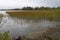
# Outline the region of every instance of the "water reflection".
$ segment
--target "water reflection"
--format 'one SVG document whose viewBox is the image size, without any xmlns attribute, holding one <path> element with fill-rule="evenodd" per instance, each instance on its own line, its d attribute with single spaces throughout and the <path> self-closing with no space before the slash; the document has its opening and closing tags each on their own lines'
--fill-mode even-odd
<svg viewBox="0 0 60 40">
<path fill-rule="evenodd" d="M 8 31 L 9 30 L 11 35 L 13 36 L 24 35 L 28 35 L 29 33 L 39 31 L 44 30 L 48 27 L 54 27 L 60 22 L 45 20 L 47 19 L 43 20 L 44 19 L 38 20 L 31 20 L 21 19 L 13 18 L 8 15 L 4 12 L 4 16 L 3 17 L 0 25 L 1 27 L 0 26 L 0 31 L 5 32 L 3 31 Z"/>
</svg>

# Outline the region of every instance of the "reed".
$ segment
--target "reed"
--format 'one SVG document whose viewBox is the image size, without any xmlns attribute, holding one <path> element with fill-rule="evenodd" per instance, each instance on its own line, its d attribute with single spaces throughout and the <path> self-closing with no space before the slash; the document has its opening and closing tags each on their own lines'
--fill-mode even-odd
<svg viewBox="0 0 60 40">
<path fill-rule="evenodd" d="M 8 12 L 8 11 L 6 12 L 12 17 L 19 18 L 32 19 L 51 19 L 49 20 L 56 19 L 60 19 L 60 9 L 57 9 L 53 10 L 29 10 L 31 11 L 27 10 L 24 10 L 20 11 L 22 10 L 18 11 L 13 11 L 11 12 L 12 11 Z"/>
</svg>

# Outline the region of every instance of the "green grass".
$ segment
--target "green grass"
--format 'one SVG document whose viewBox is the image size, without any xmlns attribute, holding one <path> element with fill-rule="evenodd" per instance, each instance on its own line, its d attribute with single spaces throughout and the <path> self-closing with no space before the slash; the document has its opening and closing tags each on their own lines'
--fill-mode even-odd
<svg viewBox="0 0 60 40">
<path fill-rule="evenodd" d="M 10 12 L 6 12 L 12 17 L 19 18 L 32 19 L 46 19 L 44 18 L 52 20 L 50 19 L 60 19 L 60 9 L 54 9 L 56 10 L 53 9 L 51 10 L 32 10 L 28 11 L 30 10 L 17 11 L 16 12 L 14 11 Z"/>
<path fill-rule="evenodd" d="M 3 15 L 1 13 L 0 16 L 0 23 L 1 23 Z"/>
<path fill-rule="evenodd" d="M 7 32 L 1 33 L 0 31 L 0 40 L 11 40 L 9 33 Z"/>
<path fill-rule="evenodd" d="M 4 15 L 0 14 L 0 18 L 4 17 L 2 16 Z"/>
</svg>

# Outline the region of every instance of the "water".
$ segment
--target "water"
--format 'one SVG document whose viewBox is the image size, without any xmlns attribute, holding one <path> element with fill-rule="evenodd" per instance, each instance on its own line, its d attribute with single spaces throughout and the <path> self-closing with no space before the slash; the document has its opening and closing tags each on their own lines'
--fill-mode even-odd
<svg viewBox="0 0 60 40">
<path fill-rule="evenodd" d="M 46 20 L 47 19 L 43 20 L 32 20 L 20 19 L 10 17 L 9 14 L 6 13 L 6 11 L 0 11 L 0 14 L 3 14 L 3 16 L 2 20 L 0 24 L 0 31 L 5 32 L 6 31 L 10 31 L 11 36 L 14 37 L 21 35 L 21 36 L 24 35 L 28 35 L 29 33 L 39 31 L 44 30 L 48 27 L 55 27 L 58 23 L 59 25 L 59 22 Z"/>
</svg>

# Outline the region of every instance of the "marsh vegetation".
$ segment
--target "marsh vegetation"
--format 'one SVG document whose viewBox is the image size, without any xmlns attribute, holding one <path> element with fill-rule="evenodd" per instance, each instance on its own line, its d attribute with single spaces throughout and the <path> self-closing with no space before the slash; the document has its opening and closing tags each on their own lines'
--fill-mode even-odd
<svg viewBox="0 0 60 40">
<path fill-rule="evenodd" d="M 0 33 L 1 35 L 0 36 L 0 40 L 60 40 L 60 30 L 59 32 L 60 28 L 60 9 L 50 9 L 48 10 L 12 10 L 4 12 L 6 14 L 1 15 L 2 19 L 1 23 L 0 24 L 1 28 L 0 26 L 0 31 L 4 32 L 2 33 L 4 34 Z M 8 30 L 9 32 L 10 33 L 7 32 Z"/>
<path fill-rule="evenodd" d="M 52 9 L 54 10 L 24 10 L 12 12 L 6 12 L 12 17 L 20 18 L 25 19 L 23 18 L 28 19 L 44 19 L 55 20 L 53 19 L 57 20 L 55 19 L 60 19 L 60 9 L 54 9 L 56 10 Z"/>
</svg>

